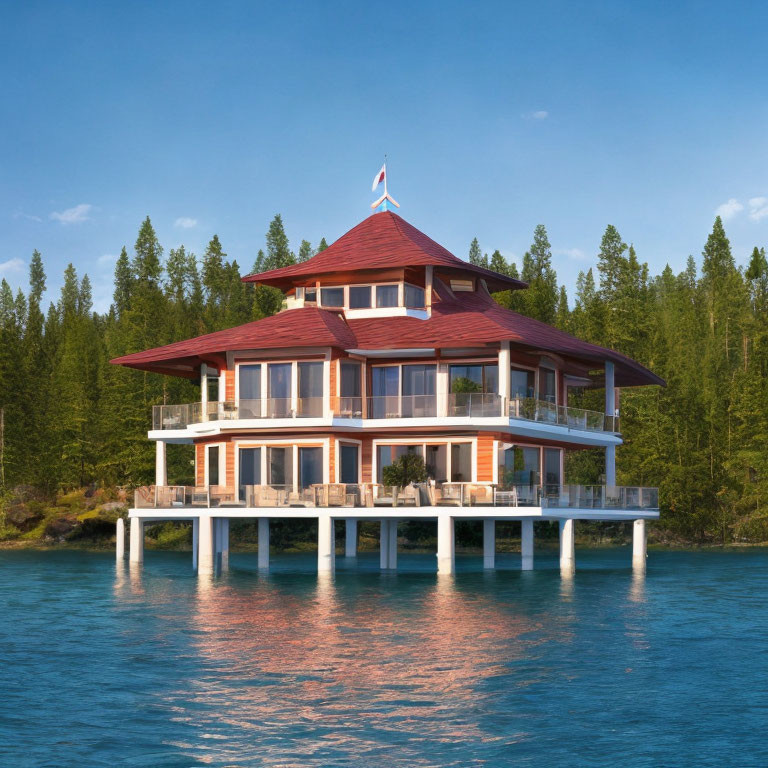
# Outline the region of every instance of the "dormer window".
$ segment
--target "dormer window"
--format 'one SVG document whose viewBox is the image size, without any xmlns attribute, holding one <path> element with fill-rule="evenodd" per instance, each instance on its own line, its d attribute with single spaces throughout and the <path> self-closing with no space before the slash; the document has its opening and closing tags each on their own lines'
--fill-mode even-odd
<svg viewBox="0 0 768 768">
<path fill-rule="evenodd" d="M 376 306 L 379 308 L 386 308 L 397 307 L 399 303 L 399 285 L 378 285 L 376 288 Z"/>
<path fill-rule="evenodd" d="M 305 291 L 305 304 L 317 304 L 317 292 L 316 288 L 312 287 L 313 288 L 307 287 Z"/>
<path fill-rule="evenodd" d="M 323 307 L 342 308 L 344 307 L 344 287 L 335 287 L 333 288 L 321 288 L 321 304 Z"/>
<path fill-rule="evenodd" d="M 470 292 L 474 290 L 473 282 L 472 280 L 454 279 L 450 279 L 450 285 L 451 289 L 454 293 L 457 292 Z"/>
<path fill-rule="evenodd" d="M 408 308 L 416 308 L 420 309 L 425 307 L 425 289 L 406 283 L 404 289 L 404 294 L 405 306 Z"/>
<path fill-rule="evenodd" d="M 372 289 L 370 285 L 364 286 L 350 286 L 349 291 L 349 309 L 357 309 L 370 308 L 372 300 Z"/>
</svg>

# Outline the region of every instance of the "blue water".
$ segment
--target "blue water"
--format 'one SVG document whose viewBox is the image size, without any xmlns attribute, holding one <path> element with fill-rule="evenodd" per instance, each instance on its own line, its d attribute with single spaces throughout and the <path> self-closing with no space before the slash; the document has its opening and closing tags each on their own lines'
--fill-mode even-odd
<svg viewBox="0 0 768 768">
<path fill-rule="evenodd" d="M 561 580 L 553 555 L 539 556 L 534 573 L 519 573 L 517 556 L 501 556 L 498 571 L 483 574 L 479 557 L 459 558 L 456 578 L 436 578 L 433 555 L 400 555 L 398 574 L 379 573 L 376 555 L 362 556 L 353 571 L 342 557 L 335 577 L 318 580 L 313 556 L 275 556 L 269 575 L 255 570 L 255 555 L 232 555 L 232 572 L 216 580 L 196 580 L 187 554 L 148 552 L 143 569 L 116 568 L 112 556 L 77 552 L 0 552 L 0 766 L 57 766 L 280 766 L 388 766 L 768 766 L 768 607 L 768 552 L 711 553 L 651 552 L 646 579 L 632 577 L 627 550 L 577 551 L 578 570 L 573 580 Z"/>
</svg>

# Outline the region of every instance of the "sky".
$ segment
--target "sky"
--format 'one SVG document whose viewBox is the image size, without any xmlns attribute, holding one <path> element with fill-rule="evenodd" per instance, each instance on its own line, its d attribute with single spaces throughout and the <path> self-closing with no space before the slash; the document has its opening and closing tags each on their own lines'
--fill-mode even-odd
<svg viewBox="0 0 768 768">
<path fill-rule="evenodd" d="M 252 265 L 274 213 L 281 212 L 294 251 L 303 239 L 332 241 L 370 214 L 371 180 L 387 155 L 390 193 L 401 203 L 400 215 L 464 259 L 474 236 L 489 255 L 496 248 L 519 265 L 539 222 L 548 227 L 555 269 L 571 295 L 579 271 L 594 265 L 604 227 L 613 223 L 655 274 L 668 263 L 679 272 L 690 253 L 698 258 L 717 212 L 722 215 L 738 263 L 744 263 L 754 245 L 768 246 L 768 71 L 764 33 L 768 25 L 768 7 L 761 3 L 655 2 L 286 2 L 45 2 L 0 0 L 0 277 L 26 289 L 29 258 L 35 248 L 44 255 L 50 297 L 55 300 L 67 262 L 92 278 L 96 310 L 109 308 L 115 259 L 124 244 L 131 251 L 142 219 L 149 214 L 166 251 L 182 243 L 200 256 L 214 232 L 246 272 Z"/>
</svg>

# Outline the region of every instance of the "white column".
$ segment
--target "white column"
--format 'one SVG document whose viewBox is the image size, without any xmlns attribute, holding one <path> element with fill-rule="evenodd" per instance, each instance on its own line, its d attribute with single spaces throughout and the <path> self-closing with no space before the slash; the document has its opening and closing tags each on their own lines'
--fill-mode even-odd
<svg viewBox="0 0 768 768">
<path fill-rule="evenodd" d="M 388 551 L 388 559 L 387 568 L 391 570 L 397 570 L 397 543 L 398 523 L 398 519 L 389 519 L 389 526 Z"/>
<path fill-rule="evenodd" d="M 156 440 L 156 449 L 155 486 L 167 486 L 167 470 L 166 447 L 166 443 L 161 440 Z"/>
<path fill-rule="evenodd" d="M 436 376 L 436 412 L 437 416 L 445 416 L 448 414 L 449 394 L 449 373 L 447 365 L 438 362 Z"/>
<path fill-rule="evenodd" d="M 523 519 L 521 522 L 521 570 L 533 570 L 534 560 L 534 531 L 532 519 Z"/>
<path fill-rule="evenodd" d="M 125 524 L 123 518 L 118 518 L 116 524 L 116 560 L 121 561 L 125 558 Z"/>
<path fill-rule="evenodd" d="M 454 518 L 448 514 L 443 513 L 438 515 L 437 522 L 437 568 L 438 574 L 453 574 L 455 570 L 454 524 Z"/>
<path fill-rule="evenodd" d="M 646 532 L 646 522 L 642 519 L 638 519 L 633 522 L 633 556 L 632 563 L 633 569 L 640 571 L 644 571 L 646 567 L 647 539 Z"/>
<path fill-rule="evenodd" d="M 199 518 L 193 518 L 192 523 L 192 552 L 193 570 L 197 571 L 198 565 L 199 541 Z"/>
<path fill-rule="evenodd" d="M 213 575 L 215 571 L 214 538 L 214 519 L 209 515 L 203 515 L 201 514 L 199 518 L 199 543 L 198 566 L 198 574 L 201 576 L 209 576 Z"/>
<path fill-rule="evenodd" d="M 348 518 L 345 522 L 345 556 L 348 558 L 355 558 L 357 555 L 358 523 L 357 519 Z"/>
<path fill-rule="evenodd" d="M 219 549 L 221 554 L 221 566 L 222 570 L 228 570 L 229 566 L 229 518 L 221 518 L 219 523 L 220 527 L 220 535 L 221 541 Z"/>
<path fill-rule="evenodd" d="M 483 565 L 484 569 L 495 569 L 495 551 L 496 547 L 495 526 L 495 520 L 491 519 L 483 519 Z"/>
<path fill-rule="evenodd" d="M 390 527 L 390 523 L 389 519 L 383 518 L 380 522 L 380 569 L 384 570 L 389 567 L 389 554 L 390 548 L 389 543 Z"/>
<path fill-rule="evenodd" d="M 142 563 L 144 558 L 144 523 L 142 519 L 134 517 L 130 519 L 130 545 L 129 560 L 133 563 Z"/>
<path fill-rule="evenodd" d="M 605 413 L 608 415 L 615 415 L 615 376 L 614 363 L 610 361 L 605 361 Z M 606 486 L 611 487 L 616 487 L 615 445 L 606 446 L 605 453 L 605 466 Z"/>
<path fill-rule="evenodd" d="M 201 411 L 201 421 L 207 421 L 208 388 L 207 369 L 207 365 L 202 362 L 200 369 L 201 402 L 202 406 Z"/>
<path fill-rule="evenodd" d="M 605 468 L 606 486 L 612 488 L 616 486 L 616 445 L 609 445 L 605 447 Z"/>
<path fill-rule="evenodd" d="M 498 358 L 498 381 L 499 393 L 502 399 L 502 408 L 508 400 L 510 393 L 510 345 L 509 341 L 502 341 Z"/>
<path fill-rule="evenodd" d="M 329 515 L 325 514 L 318 517 L 318 572 L 332 572 L 335 566 L 334 549 L 334 519 Z"/>
<path fill-rule="evenodd" d="M 258 569 L 269 569 L 270 544 L 270 539 L 269 518 L 264 517 L 258 519 Z"/>
<path fill-rule="evenodd" d="M 433 276 L 434 267 L 431 264 L 425 267 L 425 308 L 427 313 L 431 318 L 432 306 Z"/>
<path fill-rule="evenodd" d="M 561 571 L 572 574 L 575 568 L 574 519 L 559 520 L 560 536 L 560 565 Z"/>
</svg>

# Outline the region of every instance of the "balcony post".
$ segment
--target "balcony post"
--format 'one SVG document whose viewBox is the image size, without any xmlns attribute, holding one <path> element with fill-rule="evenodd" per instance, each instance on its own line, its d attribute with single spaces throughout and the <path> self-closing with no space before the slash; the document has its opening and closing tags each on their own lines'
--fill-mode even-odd
<svg viewBox="0 0 768 768">
<path fill-rule="evenodd" d="M 124 519 L 121 517 L 116 520 L 116 559 L 119 563 L 125 558 L 125 524 Z"/>
<path fill-rule="evenodd" d="M 130 544 L 129 561 L 132 563 L 143 563 L 144 555 L 144 521 L 140 518 L 134 517 L 130 519 Z"/>
<path fill-rule="evenodd" d="M 633 522 L 633 553 L 632 566 L 635 571 L 644 572 L 646 568 L 647 550 L 646 521 L 643 519 L 638 519 Z"/>
<path fill-rule="evenodd" d="M 572 574 L 575 569 L 574 519 L 564 519 L 559 521 L 560 537 L 560 563 L 561 573 L 565 575 Z"/>
<path fill-rule="evenodd" d="M 202 363 L 200 369 L 201 402 L 201 421 L 208 421 L 208 416 L 207 404 L 208 402 L 208 388 L 207 367 L 206 363 Z"/>
<path fill-rule="evenodd" d="M 437 572 L 441 575 L 450 575 L 454 573 L 455 569 L 455 561 L 454 518 L 448 514 L 440 513 L 437 519 Z"/>
<path fill-rule="evenodd" d="M 229 570 L 229 518 L 219 518 L 219 526 L 220 542 L 219 549 L 221 557 L 221 570 Z"/>
<path fill-rule="evenodd" d="M 534 562 L 534 533 L 533 520 L 529 518 L 521 520 L 521 570 L 533 570 Z"/>
<path fill-rule="evenodd" d="M 388 561 L 387 568 L 390 570 L 397 570 L 397 545 L 398 523 L 398 519 L 389 519 L 389 526 L 388 549 Z"/>
<path fill-rule="evenodd" d="M 160 487 L 167 486 L 167 444 L 161 440 L 156 440 L 156 456 L 155 479 L 155 485 Z"/>
<path fill-rule="evenodd" d="M 504 409 L 510 395 L 510 342 L 502 340 L 498 358 L 498 385 L 502 411 L 501 415 L 505 416 Z"/>
<path fill-rule="evenodd" d="M 495 568 L 495 551 L 496 547 L 495 534 L 495 520 L 491 519 L 483 519 L 483 565 L 484 569 L 491 570 Z"/>
<path fill-rule="evenodd" d="M 333 572 L 335 566 L 334 559 L 334 520 L 329 514 L 321 514 L 318 518 L 318 572 Z"/>
<path fill-rule="evenodd" d="M 269 568 L 270 544 L 270 539 L 269 518 L 264 517 L 258 519 L 258 569 L 265 570 Z"/>
<path fill-rule="evenodd" d="M 195 517 L 192 521 L 192 561 L 193 569 L 195 572 L 198 568 L 199 538 L 199 518 Z"/>
<path fill-rule="evenodd" d="M 345 522 L 345 557 L 349 558 L 353 558 L 357 557 L 358 529 L 358 520 L 353 518 L 348 518 Z"/>
<path fill-rule="evenodd" d="M 212 576 L 215 571 L 214 536 L 214 523 L 213 518 L 209 515 L 201 514 L 199 517 L 199 542 L 198 565 L 198 576 Z"/>
<path fill-rule="evenodd" d="M 389 566 L 389 557 L 390 547 L 389 543 L 390 521 L 388 518 L 382 518 L 380 522 L 380 570 L 386 570 Z"/>
</svg>

